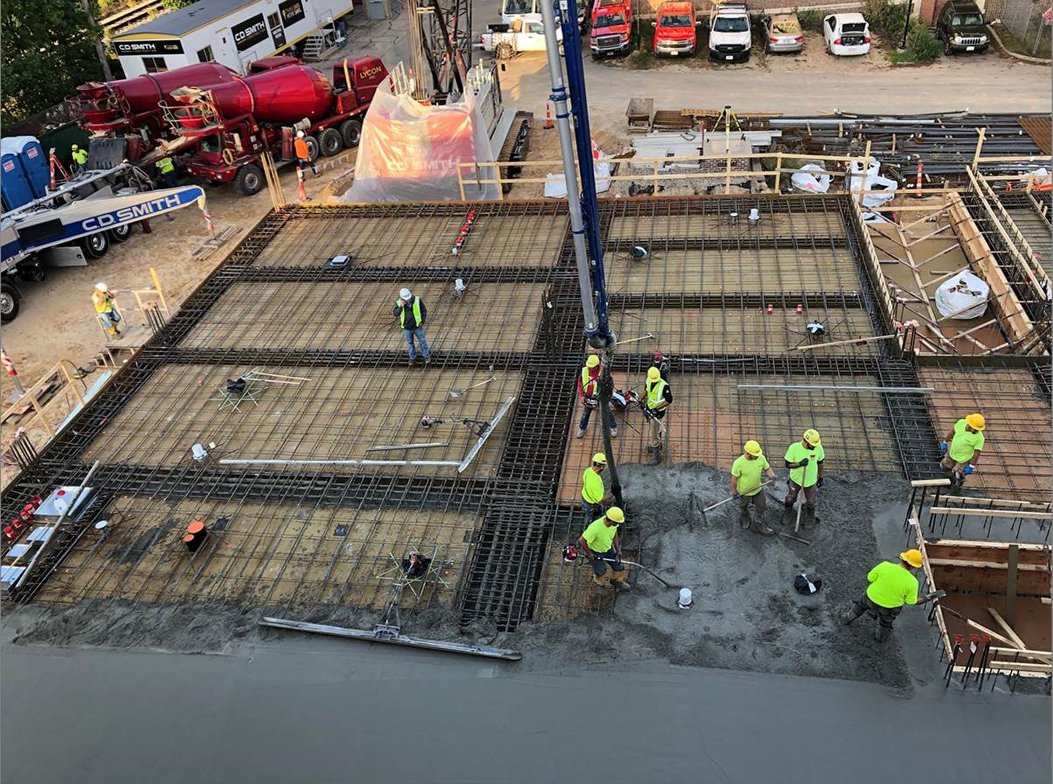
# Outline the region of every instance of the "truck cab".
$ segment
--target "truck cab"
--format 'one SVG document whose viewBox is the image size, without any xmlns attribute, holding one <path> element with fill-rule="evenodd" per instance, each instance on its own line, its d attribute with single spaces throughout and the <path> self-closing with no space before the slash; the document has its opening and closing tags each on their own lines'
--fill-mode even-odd
<svg viewBox="0 0 1053 784">
<path fill-rule="evenodd" d="M 689 2 L 665 2 L 658 8 L 656 20 L 651 24 L 655 27 L 653 51 L 656 56 L 690 57 L 694 55 L 697 49 L 697 25 L 693 4 Z"/>
<path fill-rule="evenodd" d="M 591 16 L 590 47 L 592 57 L 596 59 L 608 55 L 628 54 L 631 48 L 633 16 L 631 0 L 596 0 Z"/>
<path fill-rule="evenodd" d="M 950 0 L 943 8 L 937 21 L 936 28 L 937 37 L 943 42 L 943 50 L 945 54 L 965 52 L 982 52 L 987 49 L 989 42 L 984 16 L 973 0 Z"/>
<path fill-rule="evenodd" d="M 748 6 L 744 3 L 718 3 L 714 8 L 710 18 L 709 57 L 715 61 L 730 62 L 749 60 L 752 46 L 752 32 Z"/>
</svg>

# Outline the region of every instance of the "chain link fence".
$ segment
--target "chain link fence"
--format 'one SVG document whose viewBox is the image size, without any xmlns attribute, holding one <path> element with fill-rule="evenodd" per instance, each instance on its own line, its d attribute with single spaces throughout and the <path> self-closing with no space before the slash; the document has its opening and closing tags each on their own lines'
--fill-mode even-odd
<svg viewBox="0 0 1053 784">
<path fill-rule="evenodd" d="M 1042 47 L 1043 39 L 1047 39 L 1045 50 L 1049 48 L 1048 39 L 1050 35 L 1050 0 L 987 0 L 985 14 L 989 23 L 999 22 L 1000 26 L 1022 42 L 1030 53 L 1037 54 Z"/>
</svg>

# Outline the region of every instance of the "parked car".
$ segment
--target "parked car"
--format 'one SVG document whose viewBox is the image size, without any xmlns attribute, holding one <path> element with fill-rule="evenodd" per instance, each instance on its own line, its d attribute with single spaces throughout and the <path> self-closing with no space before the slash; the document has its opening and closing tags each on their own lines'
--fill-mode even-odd
<svg viewBox="0 0 1053 784">
<path fill-rule="evenodd" d="M 793 53 L 802 51 L 804 44 L 804 39 L 802 29 L 796 14 L 792 12 L 763 17 L 762 21 L 765 37 L 765 51 L 771 53 Z"/>
<path fill-rule="evenodd" d="M 659 7 L 656 20 L 651 23 L 655 28 L 653 50 L 655 55 L 680 56 L 692 57 L 697 49 L 697 35 L 696 28 L 700 23 L 695 20 L 694 5 L 690 2 L 677 1 L 679 2 L 665 2 Z"/>
<path fill-rule="evenodd" d="M 515 19 L 512 24 L 496 23 L 488 25 L 487 31 L 481 35 L 475 46 L 495 55 L 498 60 L 508 60 L 522 52 L 545 52 L 547 47 L 543 23 L 539 21 L 526 22 L 522 19 Z M 562 29 L 557 27 L 556 34 L 560 54 L 563 54 Z"/>
<path fill-rule="evenodd" d="M 631 48 L 633 17 L 631 0 L 597 0 L 592 13 L 590 37 L 590 51 L 594 59 L 607 55 L 628 54 Z"/>
<path fill-rule="evenodd" d="M 715 6 L 710 18 L 709 51 L 710 59 L 718 61 L 746 61 L 750 56 L 752 44 L 752 31 L 748 9 L 745 3 L 720 3 Z"/>
<path fill-rule="evenodd" d="M 825 16 L 823 24 L 824 39 L 827 51 L 832 55 L 841 56 L 855 56 L 868 54 L 871 48 L 872 39 L 868 24 L 862 14 L 856 13 L 842 13 Z"/>
<path fill-rule="evenodd" d="M 936 35 L 943 43 L 944 54 L 963 52 L 982 52 L 987 49 L 989 42 L 985 18 L 973 0 L 949 0 L 940 13 L 936 26 Z"/>
</svg>

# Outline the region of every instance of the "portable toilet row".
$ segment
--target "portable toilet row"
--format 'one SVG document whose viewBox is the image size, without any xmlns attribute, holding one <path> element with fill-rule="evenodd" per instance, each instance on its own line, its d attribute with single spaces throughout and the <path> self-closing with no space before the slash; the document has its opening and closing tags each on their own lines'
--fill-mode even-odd
<svg viewBox="0 0 1053 784">
<path fill-rule="evenodd" d="M 50 179 L 50 169 L 47 158 L 40 143 L 35 137 L 27 136 L 0 138 L 0 193 L 2 197 L 4 211 L 13 210 L 46 195 Z"/>
</svg>

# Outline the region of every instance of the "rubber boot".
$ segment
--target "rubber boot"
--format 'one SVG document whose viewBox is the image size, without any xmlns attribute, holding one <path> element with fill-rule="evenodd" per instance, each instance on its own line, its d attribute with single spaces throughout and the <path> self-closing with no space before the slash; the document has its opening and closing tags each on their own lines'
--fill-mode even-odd
<svg viewBox="0 0 1053 784">
<path fill-rule="evenodd" d="M 748 530 L 751 526 L 751 520 L 750 516 L 748 512 L 742 512 L 739 519 L 740 527 L 744 530 Z"/>
<path fill-rule="evenodd" d="M 874 635 L 874 640 L 877 642 L 883 642 L 892 634 L 892 627 L 879 624 L 875 630 Z"/>
<path fill-rule="evenodd" d="M 858 605 L 858 603 L 853 602 L 848 609 L 841 614 L 840 619 L 842 624 L 847 626 L 863 615 L 866 610 Z"/>
<path fill-rule="evenodd" d="M 618 431 L 616 427 L 611 429 L 611 438 L 614 439 L 618 438 Z"/>
<path fill-rule="evenodd" d="M 662 446 L 654 447 L 652 458 L 649 462 L 649 465 L 656 466 L 662 463 Z"/>
</svg>

